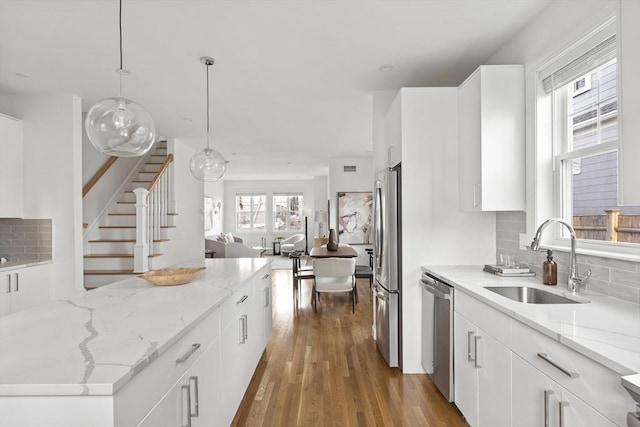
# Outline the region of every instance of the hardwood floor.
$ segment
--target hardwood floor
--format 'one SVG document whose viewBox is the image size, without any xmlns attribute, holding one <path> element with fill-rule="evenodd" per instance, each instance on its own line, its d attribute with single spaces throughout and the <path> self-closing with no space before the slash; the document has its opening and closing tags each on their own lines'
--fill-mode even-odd
<svg viewBox="0 0 640 427">
<path fill-rule="evenodd" d="M 310 301 L 311 281 L 302 284 L 302 302 L 297 310 L 293 310 L 290 270 L 273 270 L 273 292 L 274 328 L 268 344 L 233 422 L 233 426 L 462 426 L 466 425 L 454 406 L 446 401 L 431 382 L 427 375 L 403 375 L 398 368 L 389 368 L 378 351 L 371 334 L 371 293 L 367 279 L 358 280 L 359 300 L 355 313 L 351 313 L 351 305 L 347 294 L 322 294 L 320 300 L 318 313 L 314 313 Z"/>
</svg>

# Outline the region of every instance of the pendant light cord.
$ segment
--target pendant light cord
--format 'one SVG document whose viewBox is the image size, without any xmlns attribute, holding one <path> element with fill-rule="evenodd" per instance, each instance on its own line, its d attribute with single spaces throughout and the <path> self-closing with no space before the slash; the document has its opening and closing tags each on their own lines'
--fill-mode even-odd
<svg viewBox="0 0 640 427">
<path fill-rule="evenodd" d="M 210 114 L 209 87 L 209 69 L 210 65 L 208 62 L 206 65 L 206 89 L 207 115 L 207 119 L 206 121 L 207 125 L 206 129 L 207 133 L 207 149 L 209 149 L 210 129 Z"/>
<path fill-rule="evenodd" d="M 119 53 L 120 63 L 119 74 L 120 76 L 119 80 L 120 84 L 119 93 L 119 98 L 122 98 L 122 77 L 124 72 L 123 65 L 123 53 L 122 30 L 122 0 L 119 0 Z"/>
</svg>

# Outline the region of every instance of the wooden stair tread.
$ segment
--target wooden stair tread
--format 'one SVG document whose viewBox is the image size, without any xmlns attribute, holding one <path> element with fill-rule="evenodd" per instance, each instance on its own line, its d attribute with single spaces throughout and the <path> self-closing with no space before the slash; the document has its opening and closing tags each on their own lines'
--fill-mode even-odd
<svg viewBox="0 0 640 427">
<path fill-rule="evenodd" d="M 135 226 L 99 226 L 100 229 L 134 229 L 137 227 Z M 172 225 L 173 226 L 166 225 L 168 226 L 160 226 L 160 228 L 173 228 L 177 227 Z"/>
<path fill-rule="evenodd" d="M 94 240 L 89 240 L 90 243 L 96 242 L 111 243 L 134 243 L 137 241 L 134 239 L 98 239 Z M 170 241 L 170 239 L 159 239 L 155 240 L 152 241 L 156 242 L 161 242 Z"/>
<path fill-rule="evenodd" d="M 87 254 L 83 256 L 85 257 L 83 258 L 132 258 L 135 256 L 132 254 Z M 154 254 L 148 255 L 149 258 L 161 256 L 164 254 L 156 253 Z"/>
</svg>

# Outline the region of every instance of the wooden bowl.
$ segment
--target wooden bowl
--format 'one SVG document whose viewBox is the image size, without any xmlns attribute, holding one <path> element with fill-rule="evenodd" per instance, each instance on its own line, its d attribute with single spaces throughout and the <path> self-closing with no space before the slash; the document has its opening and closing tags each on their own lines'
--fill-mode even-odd
<svg viewBox="0 0 640 427">
<path fill-rule="evenodd" d="M 200 271 L 204 270 L 207 267 L 200 267 L 196 268 L 169 268 L 149 271 L 138 276 L 157 286 L 168 286 L 185 284 L 191 281 L 198 275 Z"/>
</svg>

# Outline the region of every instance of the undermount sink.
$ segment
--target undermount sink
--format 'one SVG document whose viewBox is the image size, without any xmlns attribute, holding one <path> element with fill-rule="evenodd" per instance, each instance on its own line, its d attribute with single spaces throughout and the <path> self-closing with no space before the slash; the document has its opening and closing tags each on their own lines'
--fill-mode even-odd
<svg viewBox="0 0 640 427">
<path fill-rule="evenodd" d="M 488 290 L 515 301 L 530 304 L 578 304 L 588 301 L 581 301 L 572 299 L 536 288 L 534 288 L 523 286 L 510 286 L 506 287 L 484 287 Z"/>
</svg>

